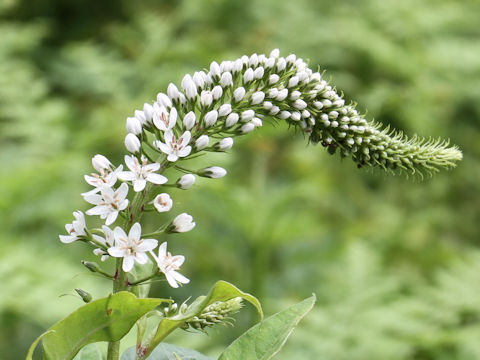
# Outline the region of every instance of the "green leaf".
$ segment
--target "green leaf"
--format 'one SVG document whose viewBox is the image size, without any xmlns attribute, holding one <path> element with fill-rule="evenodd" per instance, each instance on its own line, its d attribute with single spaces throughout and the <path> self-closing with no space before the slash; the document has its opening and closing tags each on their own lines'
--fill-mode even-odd
<svg viewBox="0 0 480 360">
<path fill-rule="evenodd" d="M 159 324 L 154 338 L 148 346 L 147 353 L 151 351 L 166 337 L 177 328 L 193 317 L 199 315 L 202 311 L 204 309 L 211 304 L 218 301 L 227 301 L 236 297 L 240 297 L 251 303 L 257 310 L 262 320 L 263 320 L 263 312 L 259 301 L 253 296 L 240 290 L 233 285 L 225 281 L 218 281 L 210 290 L 207 296 L 200 296 L 189 306 L 186 312 L 168 318 L 164 318 Z"/>
<path fill-rule="evenodd" d="M 212 358 L 204 355 L 194 350 L 166 343 L 160 343 L 155 349 L 149 356 L 146 360 L 175 360 L 179 359 L 184 360 L 215 360 Z M 121 360 L 136 360 L 136 347 L 131 347 L 124 352 L 121 357 Z"/>
<path fill-rule="evenodd" d="M 278 353 L 283 346 L 295 327 L 308 312 L 312 309 L 316 299 L 315 294 L 309 298 L 282 311 L 266 319 L 265 321 L 254 326 L 248 330 L 232 343 L 220 356 L 218 360 L 268 360 Z"/>
<path fill-rule="evenodd" d="M 81 348 L 90 343 L 102 341 L 117 341 L 127 334 L 130 329 L 139 318 L 162 303 L 170 300 L 158 299 L 139 299 L 129 292 L 119 292 L 108 297 L 97 300 L 83 306 L 50 328 L 42 339 L 45 360 L 69 360 L 74 358 Z M 28 354 L 26 360 L 32 360 L 33 348 Z"/>
<path fill-rule="evenodd" d="M 89 344 L 81 349 L 77 355 L 75 356 L 74 360 L 102 360 L 102 353 L 98 347 L 97 344 Z"/>
</svg>

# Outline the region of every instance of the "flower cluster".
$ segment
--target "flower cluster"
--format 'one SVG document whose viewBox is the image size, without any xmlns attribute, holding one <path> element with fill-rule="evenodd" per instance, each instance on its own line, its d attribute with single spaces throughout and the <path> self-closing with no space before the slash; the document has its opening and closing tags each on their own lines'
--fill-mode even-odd
<svg viewBox="0 0 480 360">
<path fill-rule="evenodd" d="M 59 236 L 62 242 L 85 241 L 95 247 L 94 252 L 104 260 L 113 257 L 122 259 L 122 270 L 129 273 L 136 264 L 141 265 L 149 261 L 156 263 L 170 285 L 174 287 L 189 280 L 177 272 L 185 259 L 182 255 L 174 256 L 166 251 L 167 243 L 163 242 L 154 253 L 159 243 L 155 237 L 192 230 L 196 224 L 191 216 L 184 212 L 152 234 L 146 239 L 142 238 L 140 220 L 146 208 L 168 213 L 175 205 L 170 194 L 153 190 L 159 187 L 175 187 L 185 190 L 193 186 L 197 176 L 216 179 L 226 176 L 226 170 L 218 166 L 211 166 L 201 169 L 188 169 L 179 163 L 197 156 L 202 152 L 225 152 L 232 148 L 235 136 L 245 135 L 262 126 L 265 120 L 284 121 L 301 130 L 312 143 L 321 143 L 331 154 L 338 152 L 343 157 L 349 156 L 360 166 L 374 166 L 393 171 L 398 169 L 410 172 L 432 171 L 440 167 L 451 167 L 463 157 L 459 150 L 442 141 L 424 141 L 416 137 L 408 140 L 403 134 L 381 129 L 379 124 L 367 121 L 355 108 L 354 104 L 346 104 L 344 100 L 319 72 L 312 71 L 303 60 L 292 54 L 282 58 L 276 48 L 268 55 L 243 56 L 233 61 L 212 62 L 207 70 L 185 75 L 180 86 L 169 84 L 166 93 L 159 93 L 155 102 L 146 104 L 126 120 L 125 148 L 131 153 L 124 158 L 128 171 L 123 171 L 123 164 L 115 168 L 105 156 L 97 155 L 91 160 L 96 173 L 85 176 L 86 182 L 94 188 L 83 194 L 85 200 L 94 206 L 85 213 L 98 216 L 106 222 L 95 234 L 88 230 L 82 212 L 74 212 L 76 220 L 66 226 L 69 235 Z M 173 184 L 168 184 L 168 178 L 161 174 L 170 169 L 185 173 Z M 108 227 L 118 221 L 119 216 L 124 218 L 124 224 L 113 229 Z"/>
</svg>

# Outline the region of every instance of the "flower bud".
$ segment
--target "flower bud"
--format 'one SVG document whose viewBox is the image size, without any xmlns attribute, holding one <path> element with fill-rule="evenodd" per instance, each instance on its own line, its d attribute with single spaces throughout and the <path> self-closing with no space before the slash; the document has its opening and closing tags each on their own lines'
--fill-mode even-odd
<svg viewBox="0 0 480 360">
<path fill-rule="evenodd" d="M 258 56 L 255 52 L 254 54 L 250 56 L 249 63 L 249 65 L 255 67 L 257 66 L 259 62 Z"/>
<path fill-rule="evenodd" d="M 94 262 L 90 262 L 83 260 L 81 262 L 86 268 L 92 272 L 101 272 L 101 270 L 98 264 Z"/>
<path fill-rule="evenodd" d="M 92 165 L 96 171 L 100 173 L 104 170 L 111 169 L 111 163 L 105 156 L 98 154 L 92 158 Z"/>
<path fill-rule="evenodd" d="M 134 115 L 134 116 L 142 125 L 147 124 L 147 119 L 145 114 L 144 111 L 139 110 L 135 110 Z"/>
<path fill-rule="evenodd" d="M 263 103 L 263 107 L 265 110 L 269 110 L 272 109 L 273 105 L 272 102 L 268 101 L 266 101 Z"/>
<path fill-rule="evenodd" d="M 169 211 L 172 207 L 173 206 L 173 202 L 169 194 L 165 193 L 160 193 L 162 194 L 157 195 L 153 201 L 153 203 L 155 207 L 158 212 L 165 212 Z"/>
<path fill-rule="evenodd" d="M 227 87 L 233 85 L 233 81 L 232 76 L 230 72 L 224 72 L 221 77 L 220 82 L 221 86 L 223 87 Z"/>
<path fill-rule="evenodd" d="M 300 98 L 301 94 L 301 92 L 296 90 L 291 93 L 289 99 L 290 97 L 290 100 L 294 101 Z"/>
<path fill-rule="evenodd" d="M 180 94 L 178 89 L 176 85 L 172 83 L 170 83 L 167 88 L 167 95 L 173 100 L 178 101 L 180 98 Z"/>
<path fill-rule="evenodd" d="M 291 115 L 291 119 L 295 121 L 300 121 L 301 119 L 301 115 L 300 113 L 295 111 L 295 113 L 294 111 Z"/>
<path fill-rule="evenodd" d="M 214 62 L 211 63 L 210 68 L 210 73 L 212 77 L 220 77 L 221 73 L 221 71 L 220 67 L 218 63 L 214 61 Z"/>
<path fill-rule="evenodd" d="M 265 96 L 264 92 L 260 91 L 253 93 L 251 99 L 251 104 L 254 105 L 261 103 L 264 100 Z"/>
<path fill-rule="evenodd" d="M 226 116 L 230 114 L 232 110 L 232 108 L 230 104 L 225 104 L 221 105 L 218 111 L 220 117 L 221 116 Z"/>
<path fill-rule="evenodd" d="M 300 110 L 302 110 L 306 108 L 307 107 L 307 103 L 301 99 L 297 99 L 293 104 L 294 107 Z"/>
<path fill-rule="evenodd" d="M 198 175 L 201 176 L 211 178 L 220 178 L 224 177 L 227 173 L 227 172 L 224 168 L 216 166 L 211 166 L 213 167 L 208 167 L 201 170 L 199 170 Z"/>
<path fill-rule="evenodd" d="M 125 138 L 125 145 L 128 151 L 132 153 L 135 153 L 139 151 L 140 149 L 140 141 L 137 136 L 131 133 L 129 133 Z"/>
<path fill-rule="evenodd" d="M 281 90 L 280 90 L 276 98 L 276 100 L 281 101 L 285 100 L 285 99 L 288 95 L 288 89 L 283 89 Z"/>
<path fill-rule="evenodd" d="M 291 65 L 295 63 L 296 59 L 296 55 L 295 54 L 291 54 L 289 55 L 285 58 L 285 59 L 287 63 Z"/>
<path fill-rule="evenodd" d="M 212 90 L 213 99 L 216 100 L 220 99 L 223 93 L 223 90 L 221 86 L 217 85 Z"/>
<path fill-rule="evenodd" d="M 294 76 L 290 78 L 287 86 L 289 88 L 297 86 L 299 82 L 299 78 L 296 76 Z"/>
<path fill-rule="evenodd" d="M 272 85 L 277 83 L 280 79 L 279 75 L 275 74 L 273 74 L 269 76 L 269 85 Z"/>
<path fill-rule="evenodd" d="M 195 112 L 191 111 L 190 112 L 186 114 L 183 120 L 183 123 L 186 129 L 187 130 L 191 130 L 195 124 L 196 118 Z"/>
<path fill-rule="evenodd" d="M 206 135 L 202 135 L 196 140 L 195 145 L 195 146 L 197 150 L 201 150 L 207 147 L 209 143 L 209 137 Z"/>
<path fill-rule="evenodd" d="M 205 126 L 208 127 L 209 127 L 215 124 L 218 118 L 218 114 L 217 110 L 212 110 L 207 113 L 204 118 Z"/>
<path fill-rule="evenodd" d="M 255 125 L 250 122 L 245 124 L 240 128 L 240 133 L 245 134 L 250 132 L 254 130 L 255 126 Z"/>
<path fill-rule="evenodd" d="M 215 149 L 219 150 L 220 151 L 225 151 L 231 149 L 233 145 L 234 141 L 231 137 L 228 137 L 221 140 L 221 141 L 216 144 L 215 145 Z"/>
<path fill-rule="evenodd" d="M 166 232 L 180 233 L 181 232 L 187 232 L 191 230 L 196 226 L 195 222 L 193 222 L 193 217 L 190 215 L 186 213 L 181 213 L 183 214 L 178 215 L 167 228 Z"/>
<path fill-rule="evenodd" d="M 248 68 L 245 72 L 243 78 L 244 83 L 246 83 L 251 82 L 254 78 L 254 72 L 252 68 Z"/>
<path fill-rule="evenodd" d="M 190 74 L 186 74 L 182 80 L 181 84 L 182 88 L 184 91 L 186 96 L 189 100 L 193 100 L 197 95 L 197 87 Z"/>
<path fill-rule="evenodd" d="M 92 295 L 89 293 L 81 289 L 77 288 L 75 289 L 74 289 L 77 293 L 82 299 L 85 303 L 87 303 L 91 302 L 92 298 Z"/>
<path fill-rule="evenodd" d="M 279 113 L 280 112 L 280 108 L 279 107 L 274 105 L 270 110 L 269 113 L 271 115 L 275 115 Z"/>
<path fill-rule="evenodd" d="M 225 121 L 225 126 L 227 127 L 231 127 L 235 125 L 238 121 L 239 119 L 239 115 L 236 113 L 230 113 L 227 117 Z"/>
<path fill-rule="evenodd" d="M 270 57 L 277 58 L 280 56 L 280 50 L 277 48 L 276 48 L 272 50 L 270 54 Z"/>
<path fill-rule="evenodd" d="M 285 59 L 281 57 L 282 58 L 278 58 L 277 63 L 277 69 L 280 73 L 281 72 L 286 69 L 286 63 Z"/>
<path fill-rule="evenodd" d="M 234 98 L 236 102 L 240 102 L 242 100 L 246 93 L 245 89 L 242 87 L 236 88 L 233 94 Z"/>
<path fill-rule="evenodd" d="M 176 183 L 178 188 L 185 190 L 190 188 L 194 184 L 196 179 L 194 175 L 192 174 L 186 174 L 179 178 Z"/>
<path fill-rule="evenodd" d="M 142 125 L 138 118 L 134 117 L 128 117 L 126 121 L 126 129 L 128 133 L 131 133 L 137 135 L 141 134 L 142 130 Z"/>
<path fill-rule="evenodd" d="M 202 71 L 198 72 L 195 72 L 193 76 L 193 80 L 197 88 L 204 88 L 205 82 L 205 80 L 206 74 Z"/>
<path fill-rule="evenodd" d="M 266 59 L 264 67 L 267 69 L 273 68 L 275 65 L 276 59 L 272 57 L 271 57 L 267 59 Z"/>
<path fill-rule="evenodd" d="M 222 61 L 222 63 L 220 65 L 220 69 L 222 73 L 225 72 L 230 72 L 232 70 L 233 66 L 233 62 L 231 61 Z"/>
<path fill-rule="evenodd" d="M 255 115 L 255 114 L 254 110 L 249 109 L 251 110 L 246 110 L 242 112 L 241 117 L 242 122 L 247 122 L 251 120 Z"/>
<path fill-rule="evenodd" d="M 255 79 L 259 79 L 263 78 L 264 74 L 264 68 L 260 66 L 261 67 L 256 68 L 254 72 L 254 75 Z"/>
<path fill-rule="evenodd" d="M 271 98 L 277 98 L 277 97 L 279 94 L 279 90 L 276 88 L 271 88 L 268 93 L 268 97 Z"/>
<path fill-rule="evenodd" d="M 279 115 L 277 116 L 281 119 L 284 120 L 290 118 L 291 114 L 289 111 L 281 111 Z"/>
<path fill-rule="evenodd" d="M 154 109 L 152 105 L 147 103 L 145 103 L 143 108 L 143 112 L 145 116 L 146 121 L 147 123 L 151 123 L 153 117 Z"/>
<path fill-rule="evenodd" d="M 170 98 L 165 94 L 160 92 L 157 96 L 157 101 L 159 104 L 169 108 L 172 107 L 172 103 Z"/>
<path fill-rule="evenodd" d="M 251 122 L 255 127 L 259 127 L 263 126 L 263 123 L 261 119 L 257 117 L 254 117 L 251 121 Z"/>
<path fill-rule="evenodd" d="M 213 101 L 213 96 L 211 92 L 207 90 L 206 92 L 205 90 L 201 92 L 200 101 L 201 105 L 208 108 L 212 103 Z"/>
</svg>

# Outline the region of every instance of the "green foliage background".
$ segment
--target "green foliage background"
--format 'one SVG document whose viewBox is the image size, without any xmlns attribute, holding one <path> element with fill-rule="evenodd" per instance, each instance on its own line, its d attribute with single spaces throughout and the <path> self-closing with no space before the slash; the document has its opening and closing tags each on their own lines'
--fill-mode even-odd
<svg viewBox="0 0 480 360">
<path fill-rule="evenodd" d="M 74 210 L 88 208 L 79 194 L 88 188 L 81 177 L 90 169 L 90 157 L 99 152 L 120 163 L 123 155 L 124 119 L 186 73 L 204 68 L 213 60 L 233 59 L 245 54 L 267 52 L 276 47 L 310 60 L 311 67 L 321 66 L 348 99 L 357 101 L 369 116 L 411 134 L 449 138 L 463 150 L 465 158 L 456 169 L 422 181 L 356 169 L 351 162 L 331 158 L 321 147 L 307 146 L 304 139 L 282 127 L 266 126 L 255 134 L 238 141 L 230 155 L 211 156 L 197 162 L 225 166 L 230 175 L 222 180 L 200 181 L 193 191 L 174 191 L 175 212 L 189 211 L 198 223 L 195 231 L 168 239 L 172 252 L 185 254 L 187 258 L 183 271 L 193 282 L 176 292 L 159 282 L 153 292 L 160 297 L 174 296 L 179 300 L 204 293 L 219 277 L 261 297 L 268 315 L 316 292 L 319 302 L 277 358 L 381 360 L 480 359 L 480 252 L 478 248 L 480 213 L 480 152 L 479 131 L 480 109 L 480 30 L 478 23 L 480 4 L 477 0 L 375 0 L 353 1 L 302 0 L 294 1 L 262 0 L 133 1 L 123 0 L 1 0 L 0 5 L 0 259 L 0 359 L 22 359 L 30 342 L 43 330 L 82 304 L 78 298 L 62 295 L 79 286 L 99 297 L 109 292 L 109 283 L 88 274 L 79 263 L 80 258 L 94 260 L 93 254 L 79 244 L 63 245 L 57 239 Z M 211 335 L 193 334 L 173 337 L 169 340 L 214 356 L 255 319 L 243 311 L 234 329 L 211 330 Z M 159 219 L 150 218 L 149 226 Z"/>
</svg>

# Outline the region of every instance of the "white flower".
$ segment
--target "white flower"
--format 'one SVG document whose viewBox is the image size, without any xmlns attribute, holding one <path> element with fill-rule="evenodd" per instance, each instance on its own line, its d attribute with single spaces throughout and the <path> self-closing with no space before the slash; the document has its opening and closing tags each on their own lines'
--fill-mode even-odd
<svg viewBox="0 0 480 360">
<path fill-rule="evenodd" d="M 212 77 L 220 77 L 221 71 L 220 67 L 218 63 L 214 61 L 214 62 L 211 63 L 210 68 L 210 73 Z"/>
<path fill-rule="evenodd" d="M 239 115 L 236 113 L 230 113 L 227 117 L 225 121 L 225 126 L 227 127 L 231 127 L 235 125 L 238 121 L 239 119 Z"/>
<path fill-rule="evenodd" d="M 105 170 L 111 170 L 112 164 L 105 156 L 98 154 L 92 158 L 92 165 L 97 172 L 101 172 Z"/>
<path fill-rule="evenodd" d="M 271 115 L 275 115 L 279 113 L 280 112 L 280 108 L 278 106 L 274 105 L 270 110 L 269 114 Z"/>
<path fill-rule="evenodd" d="M 301 92 L 296 90 L 291 93 L 289 98 L 294 101 L 295 100 L 299 99 L 301 95 Z"/>
<path fill-rule="evenodd" d="M 193 217 L 190 215 L 186 213 L 182 213 L 175 218 L 171 224 L 168 229 L 169 232 L 187 232 L 191 230 L 196 226 L 195 222 L 193 222 Z"/>
<path fill-rule="evenodd" d="M 186 74 L 182 80 L 181 85 L 181 86 L 184 91 L 186 96 L 189 100 L 193 100 L 197 95 L 197 87 L 190 74 Z"/>
<path fill-rule="evenodd" d="M 195 72 L 193 76 L 193 80 L 197 86 L 198 87 L 200 88 L 204 88 L 206 75 L 203 71 L 199 71 L 201 72 Z"/>
<path fill-rule="evenodd" d="M 249 63 L 250 66 L 256 67 L 258 65 L 259 61 L 258 55 L 255 52 L 254 54 L 250 56 Z"/>
<path fill-rule="evenodd" d="M 268 97 L 271 98 L 275 98 L 279 95 L 279 91 L 278 88 L 271 88 L 268 93 Z"/>
<path fill-rule="evenodd" d="M 141 226 L 139 223 L 135 223 L 130 230 L 128 236 L 122 228 L 118 227 L 114 229 L 115 246 L 109 248 L 108 252 L 112 257 L 123 258 L 123 263 L 122 267 L 123 271 L 128 272 L 133 269 L 135 261 L 140 264 L 146 264 L 148 261 L 148 256 L 144 253 L 152 250 L 158 245 L 158 241 L 154 239 L 141 239 Z"/>
<path fill-rule="evenodd" d="M 167 95 L 173 100 L 179 100 L 180 98 L 180 94 L 178 89 L 175 84 L 171 83 L 170 83 L 167 88 Z"/>
<path fill-rule="evenodd" d="M 165 131 L 174 127 L 176 123 L 178 114 L 176 108 L 172 107 L 169 113 L 167 108 L 163 106 L 159 106 L 155 103 L 154 105 L 153 122 L 156 127 L 160 130 Z"/>
<path fill-rule="evenodd" d="M 235 89 L 233 95 L 236 102 L 238 102 L 242 100 L 246 93 L 245 89 L 242 87 L 238 87 L 240 88 Z"/>
<path fill-rule="evenodd" d="M 205 125 L 206 127 L 210 127 L 215 124 L 218 118 L 218 114 L 217 110 L 211 110 L 205 115 L 204 119 Z"/>
<path fill-rule="evenodd" d="M 280 73 L 281 72 L 286 69 L 286 63 L 285 58 L 281 57 L 279 59 L 278 57 L 277 64 L 277 69 Z"/>
<path fill-rule="evenodd" d="M 88 215 L 99 215 L 102 219 L 106 219 L 106 225 L 112 224 L 116 219 L 119 212 L 125 209 L 128 205 L 128 199 L 126 199 L 128 192 L 128 185 L 124 182 L 116 191 L 106 185 L 101 188 L 101 195 L 95 194 L 90 194 L 84 195 L 85 201 L 96 206 L 90 209 L 85 213 Z"/>
<path fill-rule="evenodd" d="M 169 211 L 172 207 L 173 206 L 173 202 L 169 194 L 165 193 L 160 193 L 162 194 L 157 195 L 153 201 L 153 203 L 158 212 L 165 212 Z"/>
<path fill-rule="evenodd" d="M 233 83 L 232 76 L 230 72 L 224 72 L 221 77 L 220 82 L 221 86 L 223 87 L 227 87 L 233 85 Z"/>
<path fill-rule="evenodd" d="M 142 163 L 134 156 L 125 155 L 125 163 L 130 170 L 131 171 L 122 171 L 118 173 L 118 177 L 122 180 L 127 181 L 133 181 L 134 192 L 140 192 L 145 188 L 147 181 L 158 185 L 166 183 L 169 180 L 164 176 L 159 174 L 153 173 L 159 170 L 161 165 L 159 163 L 155 163 L 147 164 L 147 159 L 142 155 Z"/>
<path fill-rule="evenodd" d="M 255 125 L 250 122 L 249 122 L 245 124 L 240 128 L 240 132 L 243 134 L 249 133 L 250 132 L 254 130 L 255 126 Z"/>
<path fill-rule="evenodd" d="M 276 48 L 272 50 L 270 54 L 270 56 L 274 58 L 278 58 L 280 55 L 280 50 L 277 48 Z"/>
<path fill-rule="evenodd" d="M 275 64 L 276 60 L 276 59 L 272 57 L 268 57 L 270 58 L 266 59 L 264 66 L 267 69 L 273 68 Z"/>
<path fill-rule="evenodd" d="M 157 257 L 152 251 L 151 253 L 155 260 L 160 271 L 164 273 L 167 280 L 170 286 L 174 288 L 178 288 L 178 283 L 187 284 L 190 280 L 176 271 L 180 269 L 180 266 L 184 263 L 185 257 L 181 255 L 172 256 L 170 252 L 167 252 L 167 242 L 165 242 L 160 245 L 158 255 Z"/>
<path fill-rule="evenodd" d="M 195 112 L 191 111 L 190 112 L 186 114 L 183 120 L 183 123 L 186 129 L 187 130 L 191 130 L 195 124 L 196 118 Z"/>
<path fill-rule="evenodd" d="M 259 79 L 263 78 L 264 74 L 264 68 L 262 67 L 257 67 L 259 68 L 255 69 L 254 73 L 254 77 L 257 79 Z"/>
<path fill-rule="evenodd" d="M 279 118 L 285 120 L 283 119 L 287 119 L 290 118 L 291 114 L 289 111 L 284 110 L 283 112 L 282 110 L 278 116 Z"/>
<path fill-rule="evenodd" d="M 282 101 L 288 96 L 288 89 L 283 89 L 279 91 L 277 96 L 275 100 Z"/>
<path fill-rule="evenodd" d="M 270 75 L 269 80 L 269 85 L 272 85 L 278 82 L 280 79 L 279 75 L 275 74 L 271 74 L 273 75 Z"/>
<path fill-rule="evenodd" d="M 126 129 L 128 133 L 131 133 L 137 135 L 141 134 L 142 130 L 142 125 L 140 121 L 137 117 L 128 117 L 126 121 Z"/>
<path fill-rule="evenodd" d="M 221 151 L 225 151 L 231 149 L 233 145 L 234 141 L 231 137 L 228 137 L 223 139 L 215 145 L 215 148 Z"/>
<path fill-rule="evenodd" d="M 185 131 L 181 137 L 177 140 L 174 134 L 170 129 L 164 132 L 165 143 L 158 140 L 154 141 L 154 145 L 163 152 L 168 155 L 167 160 L 171 162 L 175 162 L 181 157 L 185 157 L 189 155 L 191 151 L 191 146 L 187 145 L 190 141 L 191 137 L 190 131 Z"/>
<path fill-rule="evenodd" d="M 265 96 L 264 92 L 260 91 L 253 93 L 251 99 L 251 104 L 254 105 L 261 103 L 264 100 Z"/>
<path fill-rule="evenodd" d="M 263 123 L 261 119 L 257 117 L 254 117 L 251 121 L 251 122 L 255 127 L 259 127 L 263 126 Z"/>
<path fill-rule="evenodd" d="M 208 146 L 209 142 L 209 137 L 206 135 L 202 135 L 196 140 L 195 144 L 195 148 L 198 150 L 201 150 Z"/>
<path fill-rule="evenodd" d="M 299 78 L 296 76 L 294 76 L 290 78 L 288 83 L 287 87 L 289 87 L 289 88 L 297 86 L 299 82 Z"/>
<path fill-rule="evenodd" d="M 194 184 L 196 179 L 194 175 L 192 174 L 186 174 L 179 178 L 176 183 L 178 188 L 185 190 L 190 188 Z"/>
<path fill-rule="evenodd" d="M 201 176 L 212 178 L 220 178 L 224 177 L 227 173 L 227 172 L 224 168 L 216 166 L 212 166 L 212 167 L 205 168 L 201 170 L 197 173 Z"/>
<path fill-rule="evenodd" d="M 267 110 L 273 109 L 272 108 L 273 106 L 272 102 L 268 101 L 265 101 L 263 104 L 263 108 Z"/>
<path fill-rule="evenodd" d="M 137 136 L 131 133 L 129 133 L 125 138 L 125 145 L 128 151 L 132 153 L 135 153 L 139 151 L 141 146 L 140 141 Z"/>
<path fill-rule="evenodd" d="M 109 248 L 114 246 L 114 234 L 112 230 L 107 226 L 103 224 L 102 228 L 105 238 L 98 235 L 92 235 L 94 239 Z M 109 257 L 108 252 L 100 248 L 97 248 L 93 250 L 93 253 L 98 256 L 101 256 L 101 261 L 103 262 Z"/>
<path fill-rule="evenodd" d="M 232 70 L 235 73 L 237 73 L 241 71 L 243 67 L 243 63 L 241 58 L 240 58 L 236 60 L 235 59 Z"/>
<path fill-rule="evenodd" d="M 148 103 L 145 103 L 143 109 L 143 117 L 138 117 L 138 118 L 142 123 L 143 124 L 150 123 L 152 120 L 154 110 L 152 105 Z M 143 118 L 145 119 L 145 123 L 141 121 L 144 119 Z M 135 111 L 135 116 L 137 116 L 137 114 Z"/>
<path fill-rule="evenodd" d="M 60 241 L 63 243 L 71 243 L 79 239 L 79 236 L 85 236 L 86 234 L 85 229 L 86 227 L 84 215 L 81 211 L 76 211 L 72 214 L 76 219 L 70 224 L 65 225 L 66 230 L 69 235 L 59 235 Z"/>
<path fill-rule="evenodd" d="M 211 91 L 207 90 L 203 90 L 201 93 L 200 97 L 200 101 L 201 105 L 208 108 L 212 103 L 213 101 L 213 95 Z"/>
<path fill-rule="evenodd" d="M 218 112 L 219 116 L 226 116 L 230 114 L 232 110 L 232 108 L 230 104 L 224 104 L 219 107 Z"/>
<path fill-rule="evenodd" d="M 294 107 L 300 110 L 302 110 L 306 108 L 307 107 L 307 103 L 304 101 L 300 99 L 297 99 L 293 104 Z"/>
</svg>

